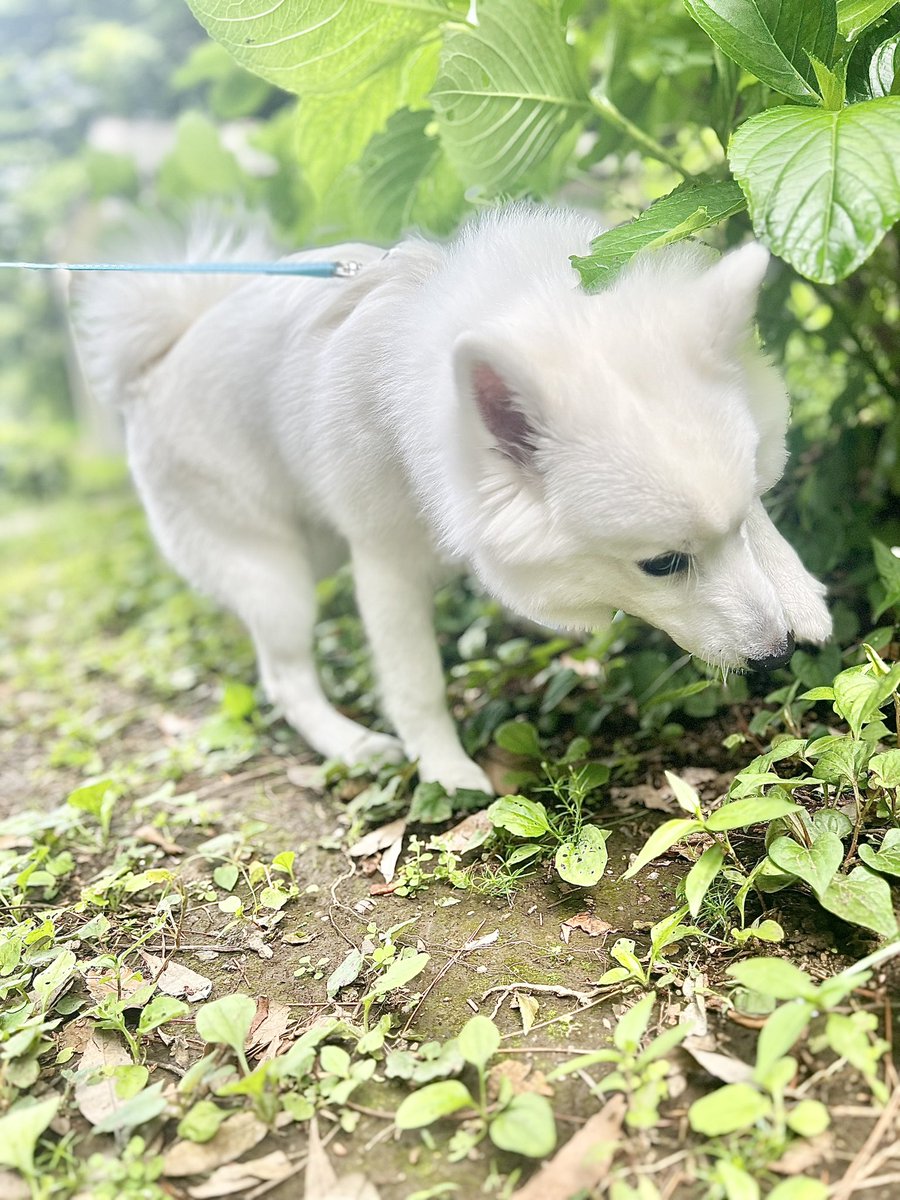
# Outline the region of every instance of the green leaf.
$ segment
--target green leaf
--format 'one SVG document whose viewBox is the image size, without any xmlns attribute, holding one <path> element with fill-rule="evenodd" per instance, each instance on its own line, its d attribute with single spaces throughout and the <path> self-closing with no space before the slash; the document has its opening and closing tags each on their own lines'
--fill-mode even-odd
<svg viewBox="0 0 900 1200">
<path fill-rule="evenodd" d="M 396 959 L 378 979 L 367 995 L 367 998 L 376 998 L 396 989 L 404 986 L 423 971 L 430 960 L 430 954 L 421 952 L 410 956 Z"/>
<path fill-rule="evenodd" d="M 438 46 L 435 42 L 381 70 L 353 88 L 326 94 L 304 94 L 296 118 L 295 143 L 304 181 L 312 191 L 320 205 L 325 205 L 331 191 L 346 181 L 345 173 L 358 162 L 373 136 L 383 130 L 390 117 L 401 108 L 420 106 L 436 75 Z"/>
<path fill-rule="evenodd" d="M 690 1126 L 696 1132 L 709 1137 L 717 1137 L 752 1127 L 771 1112 L 771 1101 L 748 1083 L 733 1083 L 725 1086 L 694 1102 L 688 1112 Z"/>
<path fill-rule="evenodd" d="M 894 876 L 900 877 L 900 829 L 888 829 L 877 852 L 870 845 L 864 844 L 860 845 L 858 850 L 859 856 L 863 863 L 873 870 Z"/>
<path fill-rule="evenodd" d="M 164 1082 L 158 1082 L 144 1089 L 123 1104 L 118 1106 L 94 1126 L 94 1133 L 109 1133 L 131 1129 L 144 1125 L 162 1115 L 168 1107 L 168 1102 L 163 1094 Z"/>
<path fill-rule="evenodd" d="M 489 1134 L 492 1141 L 500 1149 L 532 1158 L 543 1158 L 555 1149 L 557 1137 L 553 1111 L 547 1098 L 532 1092 L 527 1092 L 515 1096 L 501 1113 L 490 1123 Z"/>
<path fill-rule="evenodd" d="M 827 1185 L 818 1180 L 799 1176 L 780 1181 L 768 1194 L 766 1200 L 827 1200 L 830 1189 Z"/>
<path fill-rule="evenodd" d="M 834 680 L 835 704 L 836 711 L 849 725 L 855 737 L 859 737 L 863 725 L 879 708 L 884 695 L 882 691 L 882 678 L 874 675 L 869 664 L 850 668 L 840 673 Z M 900 119 L 900 109 L 898 109 L 898 119 Z"/>
<path fill-rule="evenodd" d="M 343 1047 L 332 1044 L 322 1045 L 319 1055 L 319 1062 L 323 1071 L 342 1079 L 349 1078 L 351 1059 L 349 1053 Z"/>
<path fill-rule="evenodd" d="M 500 1046 L 500 1033 L 493 1021 L 483 1015 L 476 1015 L 465 1024 L 457 1038 L 459 1051 L 466 1061 L 482 1069 Z"/>
<path fill-rule="evenodd" d="M 873 756 L 869 761 L 868 768 L 871 776 L 878 786 L 884 788 L 900 788 L 900 750 L 894 749 Z"/>
<path fill-rule="evenodd" d="M 632 1055 L 637 1052 L 650 1020 L 656 1000 L 656 993 L 651 991 L 622 1015 L 616 1023 L 613 1033 L 614 1044 L 619 1050 Z"/>
<path fill-rule="evenodd" d="M 227 1110 L 219 1107 L 210 1100 L 200 1100 L 191 1107 L 179 1123 L 177 1129 L 178 1137 L 198 1143 L 204 1143 L 210 1140 L 217 1132 L 221 1124 L 229 1114 Z"/>
<path fill-rule="evenodd" d="M 697 791 L 678 776 L 671 772 L 665 771 L 665 777 L 680 807 L 692 817 L 702 818 L 700 799 Z"/>
<path fill-rule="evenodd" d="M 587 823 L 582 828 L 578 838 L 573 841 L 567 841 L 560 844 L 555 854 L 555 867 L 561 878 L 568 883 L 580 887 L 594 886 L 602 877 L 608 860 L 606 841 L 607 832 Z"/>
<path fill-rule="evenodd" d="M 533 186 L 536 171 L 552 162 L 561 143 L 568 146 L 576 119 L 589 108 L 557 5 L 539 0 L 479 0 L 476 25 L 452 25 L 445 38 L 438 75 L 431 96 L 446 153 L 462 181 L 488 195 L 515 191 L 527 182 Z"/>
<path fill-rule="evenodd" d="M 384 130 L 372 137 L 359 162 L 360 224 L 382 240 L 394 239 L 413 225 L 435 234 L 446 234 L 454 227 L 463 203 L 463 188 L 446 158 L 432 113 L 402 109 L 390 117 Z"/>
<path fill-rule="evenodd" d="M 876 620 L 889 608 L 900 607 L 900 556 L 895 555 L 889 547 L 876 539 L 872 539 L 873 550 L 876 568 L 882 585 L 885 589 L 885 595 L 884 599 L 875 611 L 873 615 Z M 897 43 L 900 35 L 891 41 Z"/>
<path fill-rule="evenodd" d="M 14 1106 L 0 1121 L 0 1164 L 17 1170 L 26 1176 L 32 1176 L 34 1168 L 34 1155 L 39 1139 L 55 1116 L 61 1100 L 60 1096 L 54 1096 L 35 1104 L 25 1100 Z"/>
<path fill-rule="evenodd" d="M 900 97 L 892 96 L 854 104 L 837 111 L 787 106 L 772 108 L 749 119 L 735 132 L 729 147 L 729 163 L 747 198 L 756 235 L 808 279 L 829 284 L 845 277 L 867 258 L 900 215 Z"/>
<path fill-rule="evenodd" d="M 787 1123 L 790 1129 L 801 1137 L 808 1138 L 816 1137 L 825 1131 L 831 1122 L 828 1110 L 824 1104 L 819 1101 L 811 1099 L 799 1101 L 787 1114 Z"/>
<path fill-rule="evenodd" d="M 840 867 L 844 853 L 842 841 L 833 833 L 824 832 L 817 835 L 809 848 L 802 846 L 788 836 L 780 836 L 773 841 L 768 850 L 769 857 L 776 866 L 806 882 L 817 895 L 825 889 Z"/>
<path fill-rule="evenodd" d="M 812 4 L 805 0 L 684 0 L 688 11 L 726 55 L 781 94 L 802 100 L 814 99 L 815 92 L 811 85 L 813 74 L 807 52 L 814 54 L 826 63 L 830 63 L 836 34 L 835 0 L 819 0 Z"/>
<path fill-rule="evenodd" d="M 757 1042 L 756 1065 L 758 1071 L 765 1072 L 769 1070 L 777 1059 L 788 1053 L 806 1029 L 815 1011 L 815 1005 L 810 1000 L 794 999 L 782 1004 L 771 1013 L 761 1031 Z"/>
<path fill-rule="evenodd" d="M 494 740 L 497 745 L 513 754 L 538 760 L 543 756 L 536 728 L 530 722 L 514 720 L 501 724 L 494 733 Z"/>
<path fill-rule="evenodd" d="M 741 929 L 731 929 L 731 936 L 737 944 L 742 945 L 751 940 L 757 940 L 769 943 L 778 943 L 784 940 L 784 931 L 781 925 L 769 918 Z"/>
<path fill-rule="evenodd" d="M 681 240 L 704 228 L 717 224 L 746 207 L 746 201 L 739 185 L 732 181 L 687 183 L 657 201 L 631 221 L 604 232 L 593 241 L 590 255 L 572 257 L 571 261 L 580 274 L 583 286 L 588 290 L 595 291 L 607 286 L 630 260 L 640 251 L 649 250 Z M 709 681 L 696 681 L 705 689 Z"/>
<path fill-rule="evenodd" d="M 229 995 L 205 1004 L 197 1011 L 195 1021 L 198 1034 L 207 1042 L 226 1045 L 235 1050 L 239 1057 L 243 1055 L 244 1047 L 256 1010 L 256 1003 L 247 995 L 238 993 Z"/>
<path fill-rule="evenodd" d="M 810 60 L 814 70 L 823 105 L 826 110 L 837 111 L 844 105 L 846 98 L 846 74 L 847 66 L 846 62 L 840 63 L 833 70 L 828 67 L 815 56 L 811 54 Z"/>
<path fill-rule="evenodd" d="M 849 40 L 855 39 L 859 33 L 889 10 L 897 0 L 837 0 L 837 29 L 840 36 Z"/>
<path fill-rule="evenodd" d="M 798 998 L 815 1001 L 817 991 L 809 975 L 785 959 L 777 958 L 758 957 L 744 960 L 728 968 L 728 973 L 747 988 L 779 1000 L 792 1000 Z"/>
<path fill-rule="evenodd" d="M 691 916 L 696 918 L 700 910 L 704 896 L 721 869 L 724 859 L 724 849 L 716 844 L 707 848 L 698 860 L 694 863 L 685 880 L 685 895 Z"/>
<path fill-rule="evenodd" d="M 494 801 L 487 810 L 488 819 L 495 828 L 503 828 L 517 836 L 531 839 L 540 837 L 551 831 L 545 806 L 541 803 L 516 795 L 509 795 Z"/>
<path fill-rule="evenodd" d="M 138 1035 L 144 1035 L 175 1019 L 185 1016 L 190 1011 L 188 1004 L 166 995 L 161 994 L 156 996 L 142 1009 L 137 1028 Z"/>
<path fill-rule="evenodd" d="M 418 784 L 412 796 L 407 816 L 408 824 L 436 824 L 449 820 L 453 813 L 453 802 L 441 784 L 435 781 L 426 781 Z"/>
<path fill-rule="evenodd" d="M 364 957 L 361 951 L 353 947 L 329 977 L 326 984 L 326 994 L 330 1000 L 334 998 L 341 989 L 353 983 L 358 977 L 362 968 Z"/>
<path fill-rule="evenodd" d="M 730 1160 L 722 1158 L 715 1165 L 715 1176 L 724 1188 L 725 1200 L 759 1200 L 760 1194 L 759 1185 L 754 1177 Z"/>
<path fill-rule="evenodd" d="M 188 0 L 198 21 L 245 67 L 281 88 L 298 94 L 338 92 L 351 89 L 414 50 L 426 35 L 435 33 L 450 13 L 438 0 L 296 0 L 290 5 L 258 5 L 249 0 Z"/>
<path fill-rule="evenodd" d="M 706 821 L 706 828 L 712 831 L 725 831 L 770 821 L 793 812 L 800 811 L 800 806 L 782 795 L 770 793 L 768 795 L 737 800 L 723 806 L 710 815 Z"/>
<path fill-rule="evenodd" d="M 872 747 L 866 743 L 844 735 L 832 736 L 828 735 L 810 743 L 807 750 L 807 756 L 815 763 L 812 773 L 814 777 L 830 783 L 843 784 L 858 780 L 867 763 Z"/>
<path fill-rule="evenodd" d="M 218 887 L 230 892 L 237 882 L 239 875 L 239 868 L 233 864 L 224 864 L 215 868 L 213 872 L 213 881 Z"/>
<path fill-rule="evenodd" d="M 864 866 L 857 866 L 849 874 L 835 877 L 818 900 L 824 908 L 845 920 L 889 937 L 897 933 L 897 920 L 893 909 L 890 886 L 884 879 Z"/>
<path fill-rule="evenodd" d="M 698 831 L 703 828 L 703 823 L 698 820 L 683 818 L 675 818 L 665 822 L 650 835 L 643 847 L 622 877 L 624 879 L 631 878 L 646 865 L 664 853 L 678 842 L 683 840 L 690 834 Z"/>
<path fill-rule="evenodd" d="M 475 1107 L 474 1102 L 466 1086 L 457 1080 L 447 1080 L 429 1084 L 406 1098 L 399 1107 L 395 1115 L 395 1123 L 399 1129 L 406 1130 L 422 1128 L 441 1118 L 466 1107 Z"/>
</svg>

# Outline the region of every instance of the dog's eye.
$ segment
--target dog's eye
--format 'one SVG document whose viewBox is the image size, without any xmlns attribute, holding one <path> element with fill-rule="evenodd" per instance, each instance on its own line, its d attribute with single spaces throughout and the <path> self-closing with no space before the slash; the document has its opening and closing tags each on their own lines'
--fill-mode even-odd
<svg viewBox="0 0 900 1200">
<path fill-rule="evenodd" d="M 669 552 L 650 559 L 641 561 L 637 564 L 645 574 L 658 577 L 667 576 L 684 573 L 690 567 L 690 556 L 680 552 Z"/>
</svg>

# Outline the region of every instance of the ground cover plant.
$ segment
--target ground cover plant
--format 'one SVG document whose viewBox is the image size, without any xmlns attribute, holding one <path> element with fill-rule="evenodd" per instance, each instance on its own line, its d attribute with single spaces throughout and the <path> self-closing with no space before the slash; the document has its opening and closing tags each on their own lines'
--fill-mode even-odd
<svg viewBox="0 0 900 1200">
<path fill-rule="evenodd" d="M 498 799 L 418 783 L 414 763 L 367 776 L 313 760 L 258 693 L 246 637 L 162 567 L 118 464 L 95 454 L 106 426 L 68 373 L 59 289 L 40 280 L 0 279 L 0 1181 L 9 1197 L 304 1196 L 305 1200 L 428 1200 L 433 1197 L 791 1200 L 896 1196 L 899 1095 L 894 1049 L 900 789 L 896 357 L 900 6 L 877 0 L 774 4 L 711 0 L 500 0 L 286 5 L 265 13 L 241 0 L 192 4 L 210 39 L 181 3 L 51 4 L 52 36 L 15 0 L 2 11 L 1 258 L 80 256 L 96 225 L 116 222 L 123 200 L 152 208 L 204 200 L 266 209 L 288 245 L 366 236 L 388 242 L 411 225 L 443 235 L 471 210 L 519 196 L 559 197 L 603 210 L 616 225 L 576 264 L 585 288 L 603 287 L 636 251 L 699 235 L 722 249 L 753 231 L 774 253 L 759 329 L 793 392 L 792 465 L 770 506 L 813 571 L 829 575 L 836 639 L 820 651 L 801 649 L 775 678 L 718 677 L 626 617 L 583 639 L 522 628 L 467 583 L 442 591 L 435 610 L 454 709 L 466 748 L 491 772 Z M 319 650 L 328 691 L 355 718 L 375 721 L 372 678 L 347 577 L 323 584 Z M 162 149 L 142 154 L 136 119 L 153 116 L 166 133 Z M 127 123 L 119 143 L 107 141 L 110 114 Z"/>
</svg>

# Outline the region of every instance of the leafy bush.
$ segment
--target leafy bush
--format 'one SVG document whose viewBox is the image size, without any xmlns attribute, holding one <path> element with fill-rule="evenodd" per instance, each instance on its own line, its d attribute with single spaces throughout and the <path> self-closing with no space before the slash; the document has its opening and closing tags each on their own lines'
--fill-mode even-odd
<svg viewBox="0 0 900 1200">
<path fill-rule="evenodd" d="M 740 0 L 481 0 L 432 0 L 412 7 L 359 0 L 336 13 L 322 0 L 292 10 L 264 12 L 241 0 L 224 12 L 216 0 L 188 0 L 199 19 L 244 68 L 300 97 L 293 147 L 307 192 L 301 225 L 307 238 L 330 240 L 345 235 L 389 240 L 411 225 L 447 234 L 470 208 L 521 195 L 564 195 L 617 218 L 657 201 L 633 220 L 599 237 L 590 256 L 574 260 L 587 287 L 603 286 L 635 251 L 710 231 L 716 242 L 736 240 L 751 228 L 779 259 L 760 318 L 765 339 L 783 361 L 795 401 L 795 469 L 775 506 L 813 569 L 851 571 L 847 595 L 853 604 L 871 572 L 855 557 L 874 526 L 890 541 L 899 528 L 886 514 L 900 486 L 893 449 L 898 436 L 896 361 L 891 358 L 891 328 L 899 307 L 896 239 L 885 235 L 900 214 L 900 103 L 894 74 L 900 28 L 900 7 L 884 0 L 762 3 Z M 840 633 L 852 638 L 854 619 L 848 610 Z"/>
</svg>

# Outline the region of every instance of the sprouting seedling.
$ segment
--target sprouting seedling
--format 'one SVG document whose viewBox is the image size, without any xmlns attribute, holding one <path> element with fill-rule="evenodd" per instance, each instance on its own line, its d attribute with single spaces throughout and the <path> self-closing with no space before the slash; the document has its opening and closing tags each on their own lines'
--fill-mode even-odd
<svg viewBox="0 0 900 1200">
<path fill-rule="evenodd" d="M 500 1046 L 500 1033 L 493 1021 L 477 1014 L 464 1025 L 457 1039 L 458 1049 L 465 1062 L 475 1068 L 478 1083 L 477 1096 L 459 1079 L 441 1080 L 419 1089 L 403 1101 L 395 1116 L 396 1127 L 405 1131 L 423 1128 L 442 1118 L 467 1109 L 473 1110 L 477 1124 L 474 1136 L 477 1143 L 487 1135 L 498 1148 L 530 1157 L 541 1158 L 552 1152 L 556 1144 L 556 1128 L 552 1108 L 545 1097 L 532 1092 L 514 1095 L 507 1081 L 501 1084 L 496 1107 L 489 1105 L 487 1093 L 487 1065 Z"/>
<path fill-rule="evenodd" d="M 203 1005 L 197 1012 L 195 1020 L 197 1031 L 206 1042 L 226 1045 L 234 1051 L 245 1075 L 251 1072 L 246 1056 L 245 1046 L 256 1011 L 256 1004 L 249 996 L 238 993 L 229 995 Z"/>
</svg>

